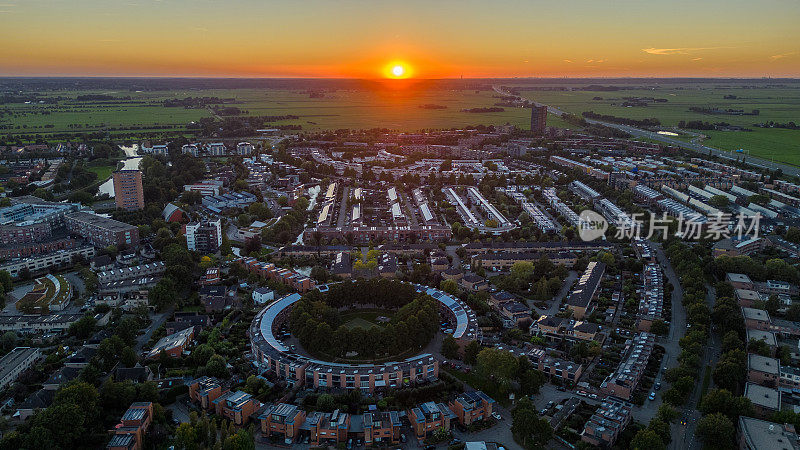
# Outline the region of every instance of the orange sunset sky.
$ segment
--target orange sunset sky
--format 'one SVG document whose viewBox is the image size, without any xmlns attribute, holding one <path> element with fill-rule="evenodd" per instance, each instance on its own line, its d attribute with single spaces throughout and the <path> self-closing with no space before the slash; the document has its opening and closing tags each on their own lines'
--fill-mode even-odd
<svg viewBox="0 0 800 450">
<path fill-rule="evenodd" d="M 568 76 L 707 76 L 800 77 L 800 0 L 733 0 L 655 1 L 651 0 L 471 1 L 415 1 L 191 0 L 0 0 L 0 76 L 222 76 L 245 77 L 384 77 L 390 64 L 401 61 L 415 78 L 457 77 Z"/>
</svg>

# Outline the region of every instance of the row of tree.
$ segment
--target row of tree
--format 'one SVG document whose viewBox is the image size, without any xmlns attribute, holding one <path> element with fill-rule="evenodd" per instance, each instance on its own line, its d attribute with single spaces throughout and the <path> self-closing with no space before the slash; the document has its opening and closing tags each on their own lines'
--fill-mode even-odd
<svg viewBox="0 0 800 450">
<path fill-rule="evenodd" d="M 437 301 L 427 295 L 417 295 L 410 285 L 391 280 L 380 279 L 371 281 L 361 281 L 333 285 L 326 298 L 317 291 L 308 294 L 294 305 L 289 319 L 290 329 L 304 348 L 313 353 L 322 353 L 341 358 L 351 353 L 356 353 L 361 357 L 380 357 L 401 353 L 409 349 L 418 349 L 427 344 L 438 330 L 439 318 Z M 367 329 L 358 326 L 349 328 L 340 317 L 339 308 L 358 305 L 397 310 L 389 323 L 382 327 L 374 326 Z"/>
</svg>

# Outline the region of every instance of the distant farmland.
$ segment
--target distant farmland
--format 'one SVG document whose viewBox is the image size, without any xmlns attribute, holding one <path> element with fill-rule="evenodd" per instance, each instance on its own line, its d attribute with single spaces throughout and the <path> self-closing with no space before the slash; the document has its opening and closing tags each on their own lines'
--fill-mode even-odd
<svg viewBox="0 0 800 450">
<path fill-rule="evenodd" d="M 495 125 L 508 123 L 528 129 L 530 110 L 504 106 L 503 111 L 470 113 L 462 110 L 494 107 L 501 100 L 490 87 L 494 85 L 515 86 L 523 96 L 577 115 L 587 111 L 631 119 L 658 118 L 664 130 L 673 131 L 680 121 L 724 122 L 750 131 L 688 130 L 707 136 L 703 143 L 725 150 L 739 150 L 769 159 L 800 165 L 800 130 L 755 127 L 756 122 L 800 123 L 800 83 L 792 80 L 598 80 L 516 79 L 512 80 L 449 80 L 423 83 L 407 88 L 376 88 L 368 83 L 306 80 L 246 81 L 207 80 L 191 81 L 158 80 L 110 81 L 106 89 L 47 89 L 31 88 L 29 92 L 39 95 L 35 101 L 0 104 L 0 135 L 52 138 L 55 134 L 103 131 L 123 139 L 164 138 L 180 135 L 193 136 L 187 125 L 191 122 L 214 116 L 213 105 L 165 107 L 164 100 L 192 97 L 215 97 L 226 100 L 221 106 L 237 108 L 246 116 L 294 116 L 298 118 L 263 123 L 263 128 L 293 125 L 303 131 L 379 128 L 402 131 L 464 127 L 468 125 Z M 691 107 L 750 110 L 759 109 L 759 115 L 706 114 L 690 111 Z M 547 125 L 565 128 L 575 128 L 550 114 Z M 650 98 L 661 100 L 635 104 L 630 99 Z M 683 140 L 695 139 L 696 133 L 679 136 Z M 125 83 L 136 83 L 137 87 L 126 87 Z M 266 87 L 251 87 L 260 82 Z"/>
<path fill-rule="evenodd" d="M 224 105 L 239 108 L 251 116 L 299 116 L 294 120 L 284 120 L 264 124 L 265 128 L 278 125 L 300 125 L 303 131 L 380 128 L 410 131 L 459 127 L 482 124 L 489 125 L 509 123 L 526 127 L 529 122 L 529 110 L 507 107 L 501 112 L 473 113 L 463 112 L 462 109 L 490 107 L 499 100 L 492 91 L 460 90 L 456 91 L 435 89 L 410 92 L 379 92 L 352 90 L 340 90 L 326 94 L 321 98 L 311 98 L 308 93 L 295 90 L 267 89 L 231 89 L 225 90 L 133 92 L 86 91 L 58 92 L 59 97 L 95 94 L 131 97 L 130 101 L 85 103 L 70 101 L 61 101 L 56 104 L 8 104 L 1 106 L 7 113 L 0 117 L 1 134 L 14 134 L 107 131 L 129 134 L 133 132 L 163 131 L 170 134 L 187 132 L 186 124 L 213 115 L 209 108 L 163 107 L 162 102 L 167 99 L 204 96 L 235 99 L 235 103 Z M 423 108 L 428 103 L 447 107 L 439 109 Z"/>
<path fill-rule="evenodd" d="M 708 136 L 702 143 L 725 150 L 742 150 L 756 156 L 800 165 L 800 129 L 760 128 L 753 125 L 771 121 L 781 123 L 793 122 L 800 125 L 800 86 L 754 87 L 749 84 L 735 83 L 724 85 L 725 80 L 719 80 L 722 86 L 672 83 L 665 82 L 654 85 L 652 89 L 628 89 L 612 91 L 535 91 L 522 89 L 521 94 L 527 98 L 556 107 L 567 112 L 579 115 L 586 111 L 634 119 L 656 118 L 660 120 L 664 130 L 671 130 L 681 121 L 699 121 L 713 123 L 726 122 L 752 131 L 688 130 Z M 710 107 L 748 111 L 759 110 L 759 115 L 706 114 L 690 111 L 689 107 Z M 644 106 L 622 106 L 627 101 L 622 97 L 666 99 L 666 102 L 651 102 Z"/>
</svg>

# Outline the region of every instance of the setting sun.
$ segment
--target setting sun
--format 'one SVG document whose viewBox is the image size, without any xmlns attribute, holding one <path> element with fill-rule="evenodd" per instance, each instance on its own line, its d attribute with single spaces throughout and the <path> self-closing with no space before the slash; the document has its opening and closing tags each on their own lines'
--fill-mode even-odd
<svg viewBox="0 0 800 450">
<path fill-rule="evenodd" d="M 387 78 L 402 79 L 410 78 L 412 76 L 410 67 L 407 63 L 400 61 L 393 61 L 385 66 L 384 67 L 384 74 Z"/>
</svg>

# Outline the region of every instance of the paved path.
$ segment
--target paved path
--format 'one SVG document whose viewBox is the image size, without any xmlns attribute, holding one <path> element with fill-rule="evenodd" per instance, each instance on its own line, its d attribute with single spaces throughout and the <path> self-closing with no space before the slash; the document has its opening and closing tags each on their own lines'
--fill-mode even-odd
<svg viewBox="0 0 800 450">
<path fill-rule="evenodd" d="M 144 334 L 137 336 L 136 352 L 140 353 L 144 345 L 145 345 L 150 341 L 151 337 L 156 329 L 166 322 L 167 318 L 172 316 L 173 310 L 171 309 L 164 312 L 155 314 L 150 316 L 151 322 Z"/>
<path fill-rule="evenodd" d="M 553 315 L 559 312 L 559 307 L 563 298 L 569 293 L 573 284 L 578 277 L 578 273 L 574 271 L 570 271 L 561 288 L 558 294 L 551 300 L 547 309 L 541 309 L 536 306 L 532 300 L 528 300 L 528 306 L 541 315 Z"/>
</svg>

